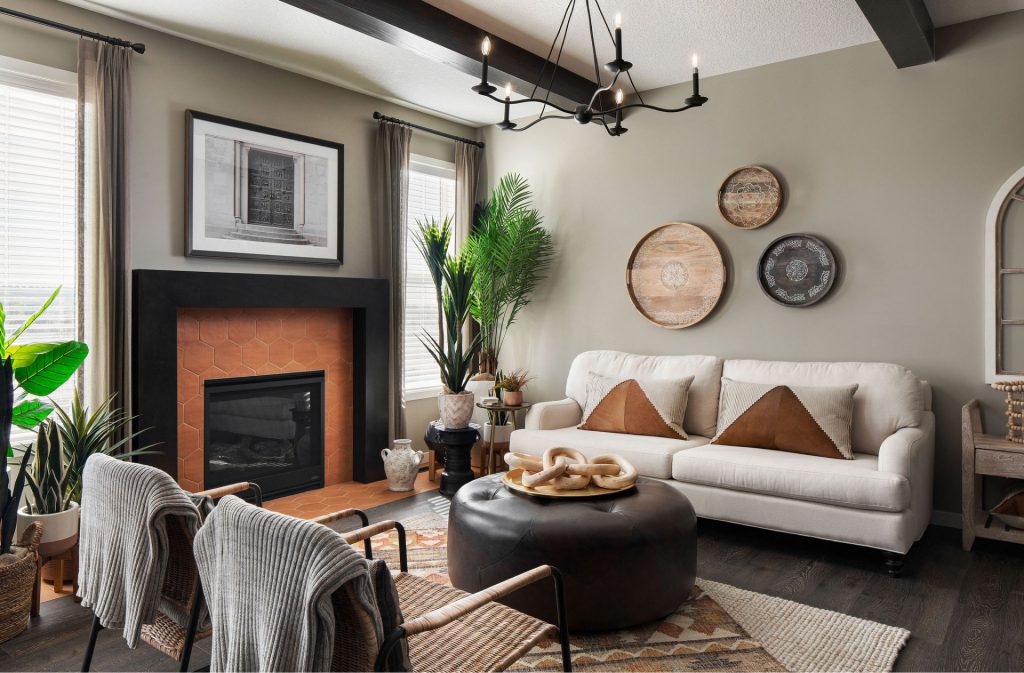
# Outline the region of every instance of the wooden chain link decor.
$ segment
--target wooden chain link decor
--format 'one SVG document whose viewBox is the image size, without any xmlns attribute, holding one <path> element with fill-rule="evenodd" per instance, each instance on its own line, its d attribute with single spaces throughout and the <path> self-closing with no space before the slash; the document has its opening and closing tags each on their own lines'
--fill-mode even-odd
<svg viewBox="0 0 1024 673">
<path fill-rule="evenodd" d="M 513 486 L 521 486 L 520 490 L 551 496 L 584 496 L 631 488 L 637 482 L 638 472 L 634 466 L 622 457 L 612 454 L 602 455 L 589 459 L 577 450 L 565 447 L 553 447 L 545 452 L 542 458 L 516 453 L 507 453 L 504 460 L 514 470 L 507 475 L 506 483 Z"/>
<path fill-rule="evenodd" d="M 992 383 L 992 388 L 1006 392 L 1006 404 L 1007 430 L 1006 439 L 1013 442 L 1024 444 L 1024 380 Z"/>
</svg>

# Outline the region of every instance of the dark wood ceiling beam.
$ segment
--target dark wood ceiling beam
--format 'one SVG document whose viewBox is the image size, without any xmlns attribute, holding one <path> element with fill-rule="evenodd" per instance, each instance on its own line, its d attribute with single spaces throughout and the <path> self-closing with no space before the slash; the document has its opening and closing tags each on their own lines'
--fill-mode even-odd
<svg viewBox="0 0 1024 673">
<path fill-rule="evenodd" d="M 527 95 L 531 92 L 544 64 L 544 58 L 493 35 L 474 25 L 420 0 L 281 0 L 288 4 L 393 45 L 407 49 L 433 60 L 479 78 L 482 65 L 481 44 L 485 36 L 490 36 L 492 47 L 489 59 L 490 83 L 501 88 L 509 81 L 516 93 Z M 551 86 L 552 101 L 567 106 L 588 102 L 596 87 L 595 83 L 560 66 Z M 544 78 L 546 83 L 551 73 L 549 68 Z"/>
<path fill-rule="evenodd" d="M 857 0 L 858 5 L 898 68 L 903 68 L 935 61 L 934 38 L 934 28 L 932 20 L 923 0 Z"/>
</svg>

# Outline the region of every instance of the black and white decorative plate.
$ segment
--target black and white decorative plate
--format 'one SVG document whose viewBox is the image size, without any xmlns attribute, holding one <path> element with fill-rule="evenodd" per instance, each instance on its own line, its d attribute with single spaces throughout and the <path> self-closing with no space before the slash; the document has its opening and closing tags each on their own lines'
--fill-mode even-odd
<svg viewBox="0 0 1024 673">
<path fill-rule="evenodd" d="M 805 234 L 790 234 L 774 240 L 761 255 L 757 266 L 758 281 L 763 291 L 773 300 L 785 306 L 800 307 L 810 306 L 824 298 L 832 288 L 838 272 L 836 260 L 829 246 L 818 238 Z"/>
</svg>

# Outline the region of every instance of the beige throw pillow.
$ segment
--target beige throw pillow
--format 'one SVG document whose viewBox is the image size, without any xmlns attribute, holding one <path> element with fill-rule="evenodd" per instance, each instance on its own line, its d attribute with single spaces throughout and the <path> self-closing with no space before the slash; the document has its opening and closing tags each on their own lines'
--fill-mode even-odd
<svg viewBox="0 0 1024 673">
<path fill-rule="evenodd" d="M 585 430 L 686 439 L 689 439 L 682 427 L 689 389 L 693 381 L 693 376 L 677 379 L 616 379 L 589 372 L 587 382 L 586 406 L 580 428 Z"/>
<path fill-rule="evenodd" d="M 817 456 L 853 459 L 851 433 L 854 395 L 859 385 L 837 387 L 791 386 L 740 382 L 722 377 L 718 424 L 719 433 L 711 440 L 713 444 L 772 449 Z"/>
</svg>

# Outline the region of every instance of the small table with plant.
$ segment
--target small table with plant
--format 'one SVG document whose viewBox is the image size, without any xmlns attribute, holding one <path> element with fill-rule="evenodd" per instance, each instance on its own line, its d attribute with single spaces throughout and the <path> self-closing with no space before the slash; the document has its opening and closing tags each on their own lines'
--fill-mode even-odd
<svg viewBox="0 0 1024 673">
<path fill-rule="evenodd" d="M 516 427 L 516 416 L 517 412 L 530 409 L 531 404 L 524 402 L 518 405 L 510 405 L 500 402 L 493 404 L 488 404 L 480 401 L 476 406 L 487 411 L 492 430 L 490 434 L 487 450 L 487 457 L 484 467 L 484 475 L 492 474 L 499 470 L 501 465 L 500 455 L 496 456 L 495 443 L 496 432 L 492 429 L 506 425 L 510 419 L 513 431 Z"/>
</svg>

